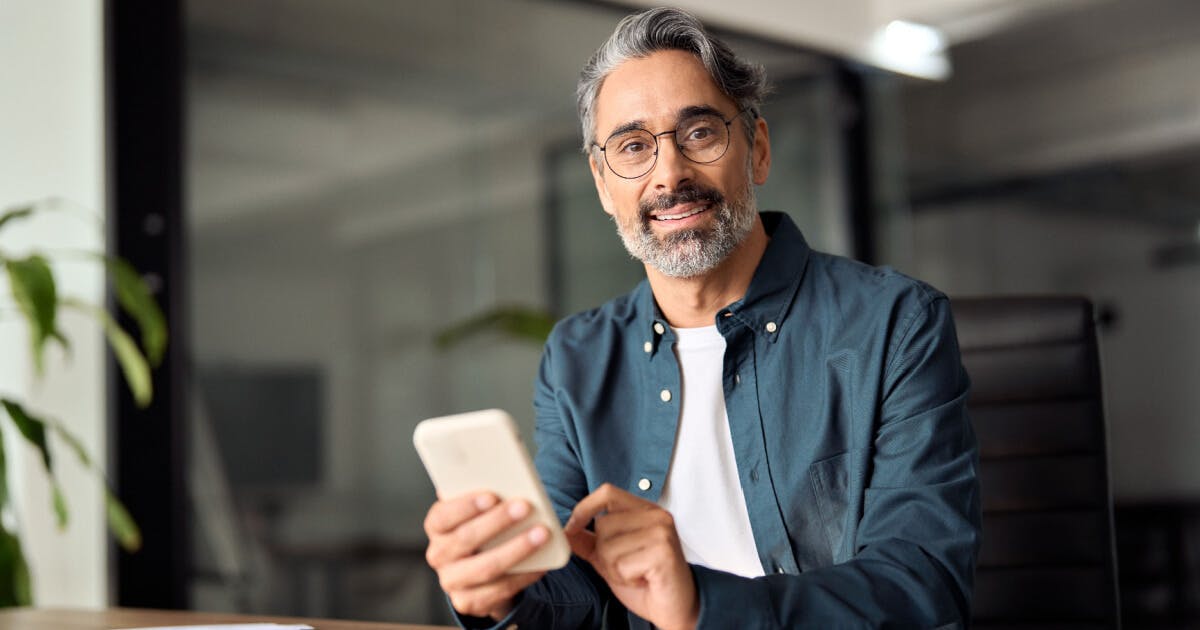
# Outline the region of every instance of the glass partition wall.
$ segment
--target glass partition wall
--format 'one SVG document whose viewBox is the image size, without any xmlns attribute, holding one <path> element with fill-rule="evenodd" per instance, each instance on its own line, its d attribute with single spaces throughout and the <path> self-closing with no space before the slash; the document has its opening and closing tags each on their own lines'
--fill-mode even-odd
<svg viewBox="0 0 1200 630">
<path fill-rule="evenodd" d="M 503 308 L 531 317 L 555 317 L 592 306 L 632 287 L 641 276 L 600 208 L 579 144 L 573 92 L 579 70 L 622 12 L 590 3 L 495 0 L 401 3 L 384 0 L 192 1 L 186 3 L 186 201 L 192 365 L 189 474 L 194 524 L 190 592 L 194 608 L 435 623 L 446 620 L 444 600 L 423 560 L 422 517 L 434 494 L 411 445 L 412 427 L 424 417 L 489 407 L 505 408 L 518 419 L 527 443 L 532 435 L 531 391 L 541 349 L 535 340 L 515 337 L 474 318 Z M 848 251 L 834 89 L 827 62 L 811 53 L 731 35 L 733 47 L 764 64 L 778 89 L 764 110 L 772 129 L 774 160 L 771 182 L 760 191 L 760 207 L 789 211 L 819 249 Z"/>
</svg>

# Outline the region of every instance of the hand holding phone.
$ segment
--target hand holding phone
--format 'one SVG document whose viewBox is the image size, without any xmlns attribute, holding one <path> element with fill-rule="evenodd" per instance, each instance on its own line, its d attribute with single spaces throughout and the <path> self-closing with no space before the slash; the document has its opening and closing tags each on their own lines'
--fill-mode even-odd
<svg viewBox="0 0 1200 630">
<path fill-rule="evenodd" d="M 528 513 L 479 546 L 481 552 L 496 548 L 539 525 L 545 528 L 548 538 L 535 552 L 505 570 L 508 575 L 561 568 L 570 558 L 570 550 L 560 525 L 527 451 L 519 440 L 516 425 L 508 414 L 500 410 L 487 410 L 424 420 L 414 430 L 414 444 L 441 499 L 446 500 L 472 493 L 489 492 L 503 502 L 520 499 L 529 505 Z"/>
</svg>

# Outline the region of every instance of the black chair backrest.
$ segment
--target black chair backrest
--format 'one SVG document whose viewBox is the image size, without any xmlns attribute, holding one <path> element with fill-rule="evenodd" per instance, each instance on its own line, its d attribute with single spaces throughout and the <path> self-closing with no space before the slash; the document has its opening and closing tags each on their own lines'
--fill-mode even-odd
<svg viewBox="0 0 1200 630">
<path fill-rule="evenodd" d="M 973 602 L 973 628 L 1118 628 L 1119 624 L 1112 513 L 1099 365 L 1092 305 L 1083 298 L 1049 297 L 952 299 L 963 362 L 973 384 L 967 408 L 980 444 L 983 518 L 983 536 Z"/>
</svg>

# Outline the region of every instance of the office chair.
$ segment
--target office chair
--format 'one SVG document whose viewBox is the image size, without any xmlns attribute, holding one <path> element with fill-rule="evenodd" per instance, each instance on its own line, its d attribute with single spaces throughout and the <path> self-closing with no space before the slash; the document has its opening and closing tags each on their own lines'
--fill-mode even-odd
<svg viewBox="0 0 1200 630">
<path fill-rule="evenodd" d="M 980 446 L 983 519 L 983 540 L 976 574 L 972 616 L 974 628 L 1114 628 L 1120 625 L 1111 499 L 1100 374 L 1092 305 L 1086 299 L 1061 297 L 952 299 L 963 362 L 973 384 L 967 406 Z"/>
</svg>

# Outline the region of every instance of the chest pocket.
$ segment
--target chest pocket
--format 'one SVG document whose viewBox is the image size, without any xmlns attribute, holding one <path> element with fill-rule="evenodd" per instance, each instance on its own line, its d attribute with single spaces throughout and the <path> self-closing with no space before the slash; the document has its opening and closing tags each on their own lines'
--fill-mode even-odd
<svg viewBox="0 0 1200 630">
<path fill-rule="evenodd" d="M 816 462 L 810 466 L 809 477 L 819 516 L 820 528 L 824 535 L 827 552 L 819 555 L 827 558 L 830 565 L 838 560 L 845 539 L 847 514 L 850 503 L 847 495 L 849 480 L 848 466 L 849 462 L 849 453 L 845 453 Z"/>
</svg>

